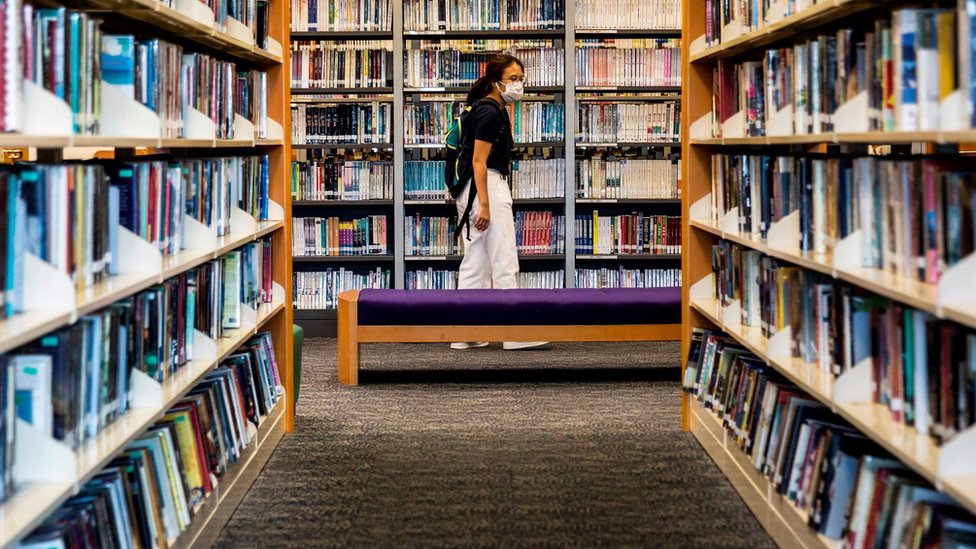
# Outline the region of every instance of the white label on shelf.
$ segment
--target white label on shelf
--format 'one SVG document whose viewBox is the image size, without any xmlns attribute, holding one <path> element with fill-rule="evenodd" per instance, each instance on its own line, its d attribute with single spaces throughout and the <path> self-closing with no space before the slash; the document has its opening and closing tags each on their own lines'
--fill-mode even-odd
<svg viewBox="0 0 976 549">
<path fill-rule="evenodd" d="M 42 433 L 20 418 L 16 419 L 13 472 L 14 483 L 18 486 L 31 482 L 74 481 L 78 479 L 78 460 L 74 451 L 67 445 L 55 439 L 48 433 Z"/>
<path fill-rule="evenodd" d="M 833 386 L 833 401 L 837 403 L 867 403 L 873 401 L 873 388 L 874 382 L 872 372 L 872 360 L 868 359 L 859 363 L 847 371 L 838 376 Z"/>
<path fill-rule="evenodd" d="M 131 372 L 130 385 L 130 405 L 134 408 L 152 408 L 161 410 L 164 404 L 163 399 L 163 389 L 160 383 L 143 372 L 137 369 L 133 368 Z"/>
<path fill-rule="evenodd" d="M 135 99 L 117 86 L 101 81 L 101 114 L 99 120 L 99 132 L 101 136 L 147 139 L 159 139 L 162 134 L 162 123 L 158 114 Z"/>
<path fill-rule="evenodd" d="M 67 102 L 61 99 L 46 89 L 28 80 L 23 80 L 24 114 L 23 134 L 27 135 L 48 136 L 71 136 L 73 132 L 73 115 L 70 107 Z"/>
<path fill-rule="evenodd" d="M 117 264 L 119 274 L 146 273 L 162 273 L 163 269 L 162 256 L 159 249 L 124 227 L 117 226 L 119 241 L 118 245 L 119 255 Z"/>
<path fill-rule="evenodd" d="M 870 131 L 870 122 L 868 114 L 868 91 L 863 91 L 836 109 L 834 117 L 833 116 L 835 133 L 861 133 Z"/>
<path fill-rule="evenodd" d="M 23 271 L 23 307 L 26 312 L 41 310 L 73 310 L 76 302 L 76 295 L 75 288 L 67 274 L 58 271 L 55 267 L 28 252 L 23 255 L 24 262 Z"/>
</svg>

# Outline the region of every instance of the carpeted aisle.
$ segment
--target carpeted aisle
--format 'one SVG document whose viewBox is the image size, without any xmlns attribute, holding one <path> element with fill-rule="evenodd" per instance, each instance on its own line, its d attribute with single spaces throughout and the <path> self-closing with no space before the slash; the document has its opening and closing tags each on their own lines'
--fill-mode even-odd
<svg viewBox="0 0 976 549">
<path fill-rule="evenodd" d="M 335 382 L 335 340 L 306 340 L 296 433 L 287 434 L 222 534 L 217 547 L 597 547 L 738 547 L 756 549 L 774 546 L 739 497 L 691 435 L 679 432 L 678 344 L 560 344 L 547 351 L 506 352 L 496 348 L 459 352 L 432 345 L 379 345 L 363 347 L 364 376 L 373 384 L 348 389 Z"/>
</svg>

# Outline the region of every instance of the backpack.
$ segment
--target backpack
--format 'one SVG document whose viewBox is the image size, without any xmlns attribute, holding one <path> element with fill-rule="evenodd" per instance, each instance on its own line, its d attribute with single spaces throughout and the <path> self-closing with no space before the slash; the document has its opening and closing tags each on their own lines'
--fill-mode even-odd
<svg viewBox="0 0 976 549">
<path fill-rule="evenodd" d="M 486 101 L 494 106 L 502 114 L 502 107 L 493 100 L 487 97 L 478 100 L 472 105 L 464 107 L 452 120 L 445 135 L 445 181 L 447 189 L 453 199 L 457 199 L 463 190 L 465 185 L 473 176 L 472 160 L 474 140 L 464 131 L 470 123 L 470 115 L 479 104 Z M 464 213 L 458 221 L 454 235 L 457 239 L 463 228 L 467 227 L 468 237 L 470 241 L 470 214 L 476 194 L 476 187 L 472 186 Z M 506 130 L 503 123 L 499 129 L 499 136 Z"/>
</svg>

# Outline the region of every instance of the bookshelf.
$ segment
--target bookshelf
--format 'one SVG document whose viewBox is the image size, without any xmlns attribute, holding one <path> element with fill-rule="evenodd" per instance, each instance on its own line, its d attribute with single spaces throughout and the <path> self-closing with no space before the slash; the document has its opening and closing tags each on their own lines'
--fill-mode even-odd
<svg viewBox="0 0 976 549">
<path fill-rule="evenodd" d="M 136 297 L 262 240 L 271 243 L 268 299 L 252 307 L 244 303 L 238 327 L 224 329 L 218 339 L 196 332 L 193 356 L 160 382 L 132 367 L 127 412 L 106 423 L 74 449 L 54 438 L 30 431 L 30 425 L 5 425 L 13 434 L 15 488 L 0 505 L 0 547 L 16 545 L 152 428 L 168 412 L 259 333 L 269 333 L 283 393 L 263 419 L 237 461 L 227 469 L 180 535 L 170 540 L 178 547 L 201 546 L 219 532 L 229 515 L 225 510 L 247 492 L 255 470 L 261 469 L 284 432 L 294 430 L 294 407 L 290 397 L 293 380 L 291 233 L 290 174 L 289 120 L 288 55 L 283 46 L 288 40 L 288 4 L 280 0 L 267 3 L 267 44 L 260 48 L 250 27 L 234 20 L 225 28 L 216 22 L 213 11 L 202 2 L 139 0 L 85 0 L 66 7 L 90 14 L 102 22 L 106 33 L 132 32 L 144 38 L 171 41 L 190 51 L 237 63 L 237 69 L 264 71 L 266 80 L 266 133 L 260 134 L 257 125 L 238 113 L 234 119 L 234 139 L 220 139 L 214 125 L 189 128 L 183 137 L 165 137 L 158 114 L 134 100 L 103 103 L 100 135 L 74 135 L 69 104 L 36 85 L 25 83 L 23 111 L 30 120 L 20 132 L 0 134 L 0 147 L 26 149 L 25 159 L 42 159 L 46 165 L 96 157 L 110 164 L 257 156 L 267 156 L 267 216 L 260 221 L 241 208 L 232 208 L 230 232 L 219 237 L 205 225 L 180 212 L 185 230 L 181 248 L 169 253 L 119 226 L 118 273 L 86 286 L 76 286 L 68 277 L 34 255 L 24 259 L 24 310 L 0 320 L 0 357 L 14 357 L 20 348 L 107 311 L 119 303 Z M 105 81 L 93 85 L 106 89 Z"/>
<path fill-rule="evenodd" d="M 292 40 L 318 40 L 337 43 L 348 40 L 393 41 L 391 85 L 362 88 L 292 89 L 293 101 L 351 102 L 367 99 L 392 103 L 394 114 L 412 106 L 461 100 L 468 90 L 468 85 L 425 85 L 442 83 L 415 79 L 406 74 L 410 52 L 425 48 L 458 48 L 463 54 L 465 42 L 484 40 L 531 41 L 531 47 L 558 48 L 561 59 L 557 70 L 541 75 L 554 81 L 529 78 L 525 103 L 557 103 L 563 113 L 565 130 L 554 140 L 533 139 L 515 144 L 516 152 L 551 161 L 559 166 L 561 179 L 555 192 L 526 191 L 525 198 L 515 195 L 513 207 L 516 212 L 551 212 L 567 220 L 562 242 L 568 253 L 520 254 L 521 268 L 550 283 L 558 272 L 559 286 L 574 287 L 578 268 L 587 277 L 602 269 L 606 274 L 621 268 L 629 273 L 679 267 L 680 254 L 607 254 L 594 256 L 574 253 L 574 220 L 577 213 L 616 216 L 640 211 L 647 215 L 679 215 L 681 198 L 611 198 L 577 194 L 577 161 L 597 156 L 606 157 L 627 153 L 630 158 L 673 158 L 676 170 L 680 143 L 676 138 L 645 142 L 621 138 L 606 142 L 579 143 L 575 135 L 577 107 L 582 103 L 621 102 L 648 105 L 667 103 L 681 104 L 680 85 L 634 81 L 635 85 L 577 86 L 573 60 L 578 52 L 577 40 L 674 40 L 682 38 L 677 19 L 666 29 L 584 28 L 576 23 L 575 0 L 561 1 L 563 22 L 558 28 L 490 30 L 449 25 L 442 30 L 411 30 L 418 22 L 409 18 L 415 2 L 392 2 L 389 12 L 389 31 L 351 29 L 346 32 L 291 31 Z M 444 158 L 439 137 L 425 143 L 407 138 L 404 118 L 393 116 L 390 143 L 364 144 L 294 145 L 299 154 L 343 155 L 347 158 L 364 159 L 368 157 L 393 163 L 393 195 L 390 199 L 324 201 L 293 198 L 293 207 L 303 216 L 351 218 L 386 213 L 393 228 L 388 240 L 391 256 L 294 257 L 296 271 L 322 273 L 345 266 L 359 277 L 389 269 L 391 287 L 405 288 L 418 272 L 431 270 L 438 280 L 450 278 L 450 271 L 456 272 L 461 255 L 414 256 L 406 254 L 403 218 L 408 216 L 439 217 L 454 215 L 454 202 L 431 194 L 413 194 L 415 187 L 405 186 L 405 181 L 415 184 L 401 169 L 405 161 L 425 162 Z M 309 335 L 334 335 L 335 310 L 300 310 L 296 311 Z M 433 193 L 444 188 L 426 185 Z M 669 2 L 677 10 L 678 2 Z"/>
<path fill-rule="evenodd" d="M 919 15 L 909 3 L 832 0 L 801 5 L 791 14 L 785 2 L 767 3 L 761 26 L 744 29 L 740 20 L 710 24 L 706 0 L 685 0 L 684 7 L 683 95 L 682 152 L 683 285 L 684 319 L 683 356 L 686 390 L 682 403 L 683 429 L 693 432 L 776 542 L 783 547 L 841 547 L 842 541 L 817 531 L 809 511 L 798 508 L 802 496 L 784 497 L 773 474 L 756 468 L 759 458 L 742 449 L 758 443 L 732 440 L 741 434 L 735 420 L 696 383 L 704 347 L 695 343 L 702 329 L 726 334 L 722 338 L 770 373 L 768 378 L 795 388 L 851 433 L 868 441 L 870 455 L 885 455 L 896 461 L 897 474 L 961 508 L 963 522 L 972 523 L 976 507 L 976 471 L 971 460 L 976 429 L 961 416 L 931 416 L 932 427 L 922 427 L 920 401 L 925 403 L 924 417 L 929 418 L 930 402 L 957 403 L 952 391 L 939 391 L 927 372 L 947 372 L 937 382 L 970 386 L 941 365 L 958 359 L 952 354 L 926 355 L 908 345 L 924 325 L 967 341 L 976 326 L 972 286 L 974 259 L 971 250 L 936 267 L 922 260 L 906 272 L 891 264 L 872 265 L 869 253 L 893 239 L 908 238 L 898 253 L 911 257 L 928 253 L 923 237 L 910 237 L 915 227 L 909 220 L 877 241 L 866 235 L 877 227 L 887 231 L 905 210 L 929 216 L 949 251 L 952 232 L 971 231 L 972 227 L 945 228 L 943 182 L 934 175 L 913 179 L 917 169 L 936 175 L 935 164 L 957 167 L 976 136 L 963 117 L 966 106 L 955 107 L 943 97 L 919 108 L 943 111 L 935 128 L 903 131 L 912 101 L 896 94 L 892 131 L 881 131 L 882 113 L 853 105 L 854 96 L 819 105 L 826 116 L 823 127 L 799 131 L 803 115 L 791 89 L 786 96 L 787 109 L 764 103 L 756 116 L 762 128 L 757 131 L 750 114 L 723 109 L 724 98 L 713 99 L 723 84 L 724 70 L 750 69 L 744 63 L 787 51 L 796 54 L 821 36 L 836 37 L 838 48 L 846 30 L 854 28 L 852 43 L 873 43 L 888 20 L 898 36 L 897 22 L 906 17 L 951 17 L 956 9 Z M 847 181 L 845 167 L 808 187 L 809 207 L 785 200 L 774 214 L 767 198 L 748 194 L 740 175 L 748 172 L 758 194 L 767 188 L 767 174 L 803 182 L 817 181 L 823 166 L 860 162 L 879 171 L 860 175 L 858 181 L 875 181 L 892 217 L 867 215 L 836 233 L 830 243 L 818 250 L 812 243 L 827 226 L 836 227 L 872 195 L 853 182 L 851 208 L 833 189 Z M 872 324 L 861 336 L 874 344 L 883 332 L 889 355 L 874 349 L 856 365 L 833 353 L 853 348 L 851 326 L 832 322 L 862 322 L 845 306 L 863 297 L 888 325 Z M 798 280 L 799 305 L 767 301 L 774 291 Z M 784 326 L 767 325 L 767 318 L 781 319 L 780 312 L 759 311 L 761 322 L 751 317 L 756 303 L 765 308 L 777 304 L 795 316 Z M 901 195 L 889 195 L 884 169 L 898 164 Z M 751 302 L 752 266 L 758 259 L 760 297 Z M 807 303 L 830 293 L 815 309 L 822 318 L 808 323 Z M 808 345 L 809 330 L 824 330 L 829 340 Z M 757 198 L 749 202 L 724 202 L 735 192 Z M 969 59 L 965 49 L 947 50 L 951 59 Z M 828 211 L 837 216 L 818 225 L 812 217 Z M 938 198 L 921 198 L 929 186 L 939 189 Z M 901 83 L 902 70 L 895 62 L 893 81 Z M 952 431 L 941 431 L 940 421 L 953 423 Z M 856 97 L 869 103 L 873 91 Z M 751 406 L 733 398 L 733 406 Z M 957 360 L 969 365 L 968 354 Z"/>
</svg>

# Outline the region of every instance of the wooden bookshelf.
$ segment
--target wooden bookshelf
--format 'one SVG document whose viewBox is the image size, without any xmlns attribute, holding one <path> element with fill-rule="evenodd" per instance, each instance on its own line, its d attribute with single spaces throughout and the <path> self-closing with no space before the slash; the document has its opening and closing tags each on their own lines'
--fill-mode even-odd
<svg viewBox="0 0 976 549">
<path fill-rule="evenodd" d="M 706 17 L 704 0 L 684 0 L 684 49 L 682 53 L 684 107 L 682 123 L 683 311 L 682 364 L 687 364 L 693 328 L 719 329 L 934 486 L 953 497 L 970 512 L 976 512 L 976 470 L 969 466 L 967 474 L 947 468 L 954 463 L 968 463 L 970 431 L 940 446 L 933 439 L 894 419 L 887 406 L 874 403 L 864 385 L 872 383 L 862 367 L 837 376 L 791 355 L 789 329 L 765 338 L 760 327 L 743 326 L 737 301 L 725 307 L 713 297 L 712 246 L 721 239 L 885 297 L 939 317 L 976 329 L 976 312 L 971 295 L 955 296 L 951 301 L 945 288 L 876 269 L 863 268 L 851 259 L 852 241 L 837 243 L 831 254 L 816 254 L 799 251 L 799 244 L 787 246 L 769 244 L 790 241 L 792 237 L 766 242 L 757 235 L 739 233 L 736 219 L 713 220 L 711 216 L 712 155 L 750 148 L 750 154 L 766 154 L 760 147 L 771 147 L 769 154 L 787 154 L 808 151 L 825 152 L 825 145 L 875 145 L 920 144 L 951 146 L 976 142 L 976 131 L 830 133 L 760 137 L 710 138 L 701 134 L 711 117 L 713 72 L 717 60 L 737 56 L 756 58 L 770 45 L 793 45 L 793 39 L 815 29 L 833 30 L 843 20 L 852 22 L 886 3 L 873 1 L 825 0 L 799 13 L 704 49 Z M 837 543 L 816 534 L 789 501 L 782 501 L 736 445 L 726 442 L 726 429 L 719 418 L 686 393 L 682 400 L 682 427 L 696 436 L 777 543 L 784 547 L 839 547 Z M 787 219 L 773 227 L 791 235 Z"/>
<path fill-rule="evenodd" d="M 145 268 L 106 278 L 90 287 L 74 291 L 56 307 L 28 312 L 0 321 L 0 352 L 7 352 L 72 323 L 78 319 L 221 256 L 261 237 L 273 240 L 273 300 L 244 315 L 242 328 L 227 331 L 221 339 L 195 342 L 196 357 L 161 383 L 161 399 L 153 404 L 139 402 L 75 451 L 70 470 L 53 471 L 50 479 L 21 485 L 0 507 L 0 547 L 16 544 L 153 424 L 204 377 L 259 331 L 271 331 L 281 381 L 286 391 L 277 407 L 259 427 L 259 444 L 251 444 L 250 452 L 273 448 L 283 432 L 294 429 L 294 407 L 290 396 L 293 388 L 292 285 L 290 218 L 290 147 L 285 137 L 290 134 L 290 91 L 288 87 L 287 3 L 279 0 L 269 2 L 269 40 L 273 51 L 262 50 L 252 42 L 215 30 L 213 25 L 190 17 L 155 0 L 84 0 L 72 4 L 72 8 L 98 11 L 107 18 L 129 19 L 141 34 L 201 47 L 218 57 L 255 66 L 267 72 L 267 105 L 270 130 L 280 127 L 280 133 L 261 140 L 254 135 L 239 135 L 235 140 L 9 134 L 0 135 L 0 147 L 36 147 L 52 158 L 78 147 L 108 150 L 110 159 L 123 149 L 146 149 L 140 153 L 121 152 L 126 159 L 137 160 L 141 153 L 154 156 L 179 155 L 192 150 L 211 149 L 214 156 L 269 154 L 269 195 L 281 217 L 246 227 L 234 223 L 234 233 L 202 243 L 188 238 L 185 249 L 164 258 L 146 242 L 138 251 L 121 248 L 122 253 L 143 257 L 150 250 Z M 250 457 L 238 463 L 204 505 L 215 511 L 223 506 L 229 489 L 245 471 L 252 472 L 261 464 Z M 178 538 L 178 546 L 193 546 L 200 532 L 219 532 L 222 522 L 208 518 L 204 521 L 201 514 L 193 518 L 189 532 Z"/>
</svg>

